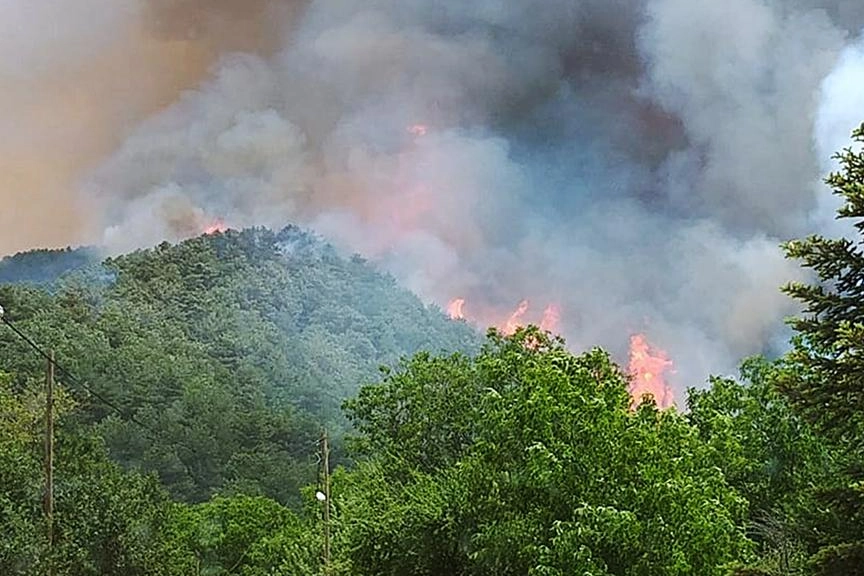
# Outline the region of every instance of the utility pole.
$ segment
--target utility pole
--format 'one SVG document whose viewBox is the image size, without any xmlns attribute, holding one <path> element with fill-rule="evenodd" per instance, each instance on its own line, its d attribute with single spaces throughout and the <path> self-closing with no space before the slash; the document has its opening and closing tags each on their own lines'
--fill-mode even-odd
<svg viewBox="0 0 864 576">
<path fill-rule="evenodd" d="M 47 526 L 47 535 L 49 551 L 48 565 L 50 575 L 51 571 L 54 537 L 53 515 L 54 511 L 54 486 L 53 475 L 54 453 L 54 381 L 55 357 L 53 349 L 47 362 L 46 377 L 46 402 L 45 425 L 45 489 L 44 510 Z"/>
<path fill-rule="evenodd" d="M 329 574 L 331 550 L 330 549 L 330 480 L 329 457 L 329 446 L 327 433 L 325 428 L 322 434 L 322 453 L 323 475 L 323 517 L 324 539 L 324 570 L 325 576 Z"/>
</svg>

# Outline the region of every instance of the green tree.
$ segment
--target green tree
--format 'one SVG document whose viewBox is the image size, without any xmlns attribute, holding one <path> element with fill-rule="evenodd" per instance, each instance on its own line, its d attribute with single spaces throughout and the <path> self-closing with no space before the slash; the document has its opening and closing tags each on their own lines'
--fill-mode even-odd
<svg viewBox="0 0 864 576">
<path fill-rule="evenodd" d="M 814 486 L 828 486 L 834 479 L 840 457 L 792 407 L 775 387 L 783 364 L 755 356 L 741 364 L 741 380 L 712 377 L 709 388 L 688 390 L 688 420 L 699 430 L 699 434 L 713 450 L 715 463 L 723 472 L 727 480 L 749 503 L 749 534 L 760 544 L 758 566 L 764 574 L 787 575 L 802 569 L 809 552 L 814 552 L 813 511 L 821 508 Z"/>
<path fill-rule="evenodd" d="M 348 413 L 362 434 L 355 446 L 363 460 L 355 471 L 338 475 L 334 490 L 340 548 L 350 574 L 513 575 L 617 574 L 622 575 L 723 574 L 723 565 L 746 555 L 750 547 L 742 528 L 746 504 L 727 484 L 712 459 L 713 453 L 683 416 L 671 411 L 660 412 L 650 401 L 631 413 L 626 376 L 599 349 L 574 357 L 563 345 L 530 327 L 506 339 L 492 332 L 482 352 L 474 358 L 417 356 L 347 403 Z"/>
<path fill-rule="evenodd" d="M 340 409 L 342 401 L 355 393 L 360 383 L 374 379 L 380 364 L 390 364 L 419 350 L 471 350 L 480 339 L 468 325 L 451 321 L 357 257 L 344 259 L 322 241 L 293 227 L 277 233 L 261 229 L 212 235 L 116 257 L 80 272 L 54 279 L 49 289 L 0 284 L 0 299 L 11 319 L 41 344 L 56 350 L 61 363 L 113 406 L 109 406 L 79 386 L 72 389 L 81 409 L 73 417 L 83 426 L 96 426 L 113 457 L 129 469 L 155 471 L 174 497 L 190 502 L 202 502 L 217 494 L 261 494 L 298 507 L 300 488 L 315 479 L 314 441 L 323 422 L 337 440 L 348 426 Z M 0 364 L 16 375 L 16 387 L 29 378 L 41 378 L 43 364 L 14 334 L 0 329 Z M 15 257 L 15 267 L 37 276 L 46 255 L 37 253 Z"/>
<path fill-rule="evenodd" d="M 861 248 L 862 238 L 830 238 L 814 235 L 805 239 L 790 241 L 785 246 L 787 257 L 799 259 L 804 267 L 814 272 L 819 282 L 812 284 L 798 282 L 787 285 L 785 291 L 804 305 L 804 314 L 791 322 L 798 336 L 787 360 L 794 371 L 785 382 L 784 391 L 801 410 L 826 431 L 853 442 L 864 438 L 864 387 L 861 382 L 864 371 L 864 253 Z M 864 149 L 848 148 L 836 155 L 842 170 L 830 174 L 826 181 L 844 202 L 838 213 L 839 218 L 853 220 L 859 235 L 864 231 Z M 853 142 L 864 145 L 864 124 L 853 133 Z"/>
<path fill-rule="evenodd" d="M 40 521 L 41 483 L 41 462 L 36 451 L 36 430 L 41 420 L 38 399 L 31 396 L 20 398 L 11 391 L 11 377 L 0 372 L 0 532 L 3 536 L 0 540 L 0 573 L 12 575 L 27 574 L 31 566 L 41 566 L 40 560 L 46 548 L 45 527 Z"/>
<path fill-rule="evenodd" d="M 814 525 L 823 548 L 812 558 L 811 569 L 814 574 L 864 574 L 864 473 L 864 322 L 864 255 L 861 235 L 864 229 L 864 124 L 852 134 L 854 145 L 837 154 L 841 169 L 829 175 L 826 182 L 843 201 L 837 217 L 851 220 L 857 232 L 855 237 L 831 239 L 816 235 L 785 244 L 787 256 L 798 260 L 816 275 L 816 283 L 791 283 L 785 291 L 804 305 L 804 314 L 791 322 L 797 334 L 780 381 L 783 391 L 796 407 L 846 452 L 846 466 L 831 484 L 821 487 L 819 497 L 824 511 L 819 514 Z"/>
<path fill-rule="evenodd" d="M 238 574 L 246 576 L 292 576 L 296 574 L 313 575 L 318 572 L 320 543 L 317 531 L 288 509 L 274 501 L 263 497 L 237 496 L 229 498 L 217 498 L 199 505 L 174 504 L 165 528 L 165 575 L 185 576 L 191 574 L 205 574 L 211 576 Z"/>
<path fill-rule="evenodd" d="M 17 392 L 11 388 L 11 378 L 0 374 L 0 534 L 0 574 L 33 576 L 47 573 L 48 562 L 53 564 L 55 575 L 133 576 L 157 573 L 161 565 L 159 553 L 162 518 L 168 499 L 154 478 L 124 472 L 109 460 L 100 440 L 63 424 L 72 413 L 73 404 L 62 388 L 57 389 L 57 426 L 56 431 L 54 545 L 49 547 L 46 526 L 41 507 L 44 489 L 42 460 L 44 397 L 39 387 L 29 386 Z"/>
</svg>

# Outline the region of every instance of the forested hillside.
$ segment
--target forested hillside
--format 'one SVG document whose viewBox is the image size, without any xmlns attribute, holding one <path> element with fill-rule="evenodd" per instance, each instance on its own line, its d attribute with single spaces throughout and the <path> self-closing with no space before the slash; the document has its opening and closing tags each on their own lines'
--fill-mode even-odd
<svg viewBox="0 0 864 576">
<path fill-rule="evenodd" d="M 98 254 L 95 249 L 87 248 L 68 248 L 60 250 L 41 249 L 17 254 L 0 259 L 0 283 L 16 283 L 42 285 L 50 284 L 57 280 L 64 275 L 86 267 L 98 261 Z"/>
<path fill-rule="evenodd" d="M 482 347 L 474 331 L 425 306 L 359 259 L 344 260 L 316 239 L 290 227 L 277 235 L 262 229 L 218 234 L 108 260 L 53 281 L 51 290 L 13 284 L 0 287 L 6 322 L 0 344 L 0 575 L 184 576 L 192 574 L 394 576 L 861 576 L 864 572 L 864 383 L 864 255 L 861 237 L 832 239 L 815 236 L 786 244 L 786 253 L 816 274 L 814 284 L 792 283 L 784 289 L 805 306 L 786 357 L 745 359 L 738 379 L 710 378 L 706 388 L 689 390 L 686 410 L 659 410 L 652 397 L 629 398 L 628 376 L 599 348 L 574 355 L 562 340 L 528 326 L 507 337 L 490 330 Z M 61 369 L 54 411 L 57 423 L 53 532 L 43 511 L 44 362 L 10 328 L 53 348 L 74 379 Z M 839 155 L 842 169 L 827 180 L 845 202 L 840 214 L 864 229 L 864 152 L 859 148 Z M 333 481 L 325 481 L 321 427 L 348 432 L 346 460 L 338 438 Z M 864 146 L 864 126 L 854 136 Z"/>
<path fill-rule="evenodd" d="M 155 472 L 175 496 L 195 502 L 227 487 L 272 496 L 284 502 L 297 500 L 299 485 L 315 479 L 310 459 L 321 424 L 342 430 L 341 402 L 376 377 L 378 368 L 418 351 L 471 351 L 480 338 L 467 324 L 452 322 L 358 258 L 342 259 L 329 245 L 293 227 L 277 233 L 258 229 L 205 236 L 176 245 L 164 245 L 86 267 L 55 282 L 50 293 L 35 287 L 3 285 L 0 294 L 8 318 L 37 341 L 55 349 L 59 362 L 117 410 L 68 381 L 69 392 L 82 402 L 79 417 L 98 427 L 112 455 L 124 465 Z M 42 376 L 44 363 L 8 330 L 0 333 L 0 368 L 15 375 L 14 383 L 19 389 Z M 40 252 L 15 258 L 18 279 L 49 279 L 58 260 Z"/>
</svg>

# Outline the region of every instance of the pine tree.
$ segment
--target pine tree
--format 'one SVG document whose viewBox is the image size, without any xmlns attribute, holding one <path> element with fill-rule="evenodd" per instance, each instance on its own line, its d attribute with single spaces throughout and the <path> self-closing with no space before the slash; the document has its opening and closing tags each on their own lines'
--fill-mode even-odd
<svg viewBox="0 0 864 576">
<path fill-rule="evenodd" d="M 783 390 L 798 408 L 833 436 L 850 441 L 864 439 L 864 250 L 864 147 L 847 148 L 834 156 L 840 163 L 840 170 L 829 175 L 826 182 L 845 202 L 838 212 L 838 218 L 854 218 L 859 237 L 831 239 L 816 235 L 786 243 L 784 247 L 788 257 L 800 260 L 803 266 L 814 271 L 819 281 L 811 284 L 796 282 L 785 286 L 784 291 L 804 304 L 804 314 L 790 322 L 797 334 L 793 342 L 794 347 L 788 358 L 789 371 L 783 381 Z M 864 144 L 864 123 L 852 135 L 855 144 Z"/>
<path fill-rule="evenodd" d="M 818 576 L 852 576 L 864 573 L 864 249 L 864 127 L 864 123 L 851 134 L 856 147 L 849 147 L 835 155 L 841 168 L 827 177 L 826 182 L 844 202 L 838 213 L 838 218 L 853 219 L 856 231 L 854 238 L 828 239 L 817 235 L 785 244 L 786 256 L 801 260 L 804 267 L 813 270 L 818 280 L 815 284 L 793 283 L 784 288 L 786 292 L 804 304 L 804 315 L 791 321 L 796 334 L 779 383 L 782 390 L 799 410 L 832 439 L 844 455 L 836 464 L 837 470 L 832 482 L 815 487 L 814 494 L 820 504 L 812 516 L 815 522 L 808 532 L 816 541 L 817 549 L 808 564 L 808 573 Z"/>
</svg>

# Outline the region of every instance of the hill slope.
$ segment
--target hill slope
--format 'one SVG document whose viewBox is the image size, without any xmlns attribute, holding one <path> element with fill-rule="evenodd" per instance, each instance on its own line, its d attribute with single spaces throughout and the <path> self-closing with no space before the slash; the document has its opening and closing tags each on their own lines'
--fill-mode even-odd
<svg viewBox="0 0 864 576">
<path fill-rule="evenodd" d="M 52 250 L 44 249 L 20 253 L 0 259 L 0 283 L 17 283 L 39 285 L 45 285 L 53 282 L 63 275 L 76 271 L 91 265 L 98 261 L 98 254 L 95 249 L 83 247 Z"/>
<path fill-rule="evenodd" d="M 422 349 L 433 351 L 474 350 L 480 337 L 467 325 L 450 321 L 359 258 L 342 259 L 331 246 L 291 226 L 278 233 L 257 229 L 206 236 L 106 260 L 99 275 L 113 281 L 93 282 L 92 269 L 64 276 L 52 293 L 33 286 L 0 285 L 0 298 L 10 318 L 40 342 L 57 350 L 58 358 L 114 409 L 74 385 L 71 390 L 84 406 L 88 421 L 99 426 L 113 455 L 126 465 L 155 471 L 176 496 L 195 501 L 224 490 L 264 493 L 288 502 L 297 496 L 297 487 L 314 478 L 314 444 L 321 422 L 337 429 L 344 424 L 339 409 L 342 400 L 376 377 L 378 367 Z M 42 375 L 41 362 L 6 330 L 0 333 L 0 369 L 17 375 L 19 386 Z"/>
</svg>

